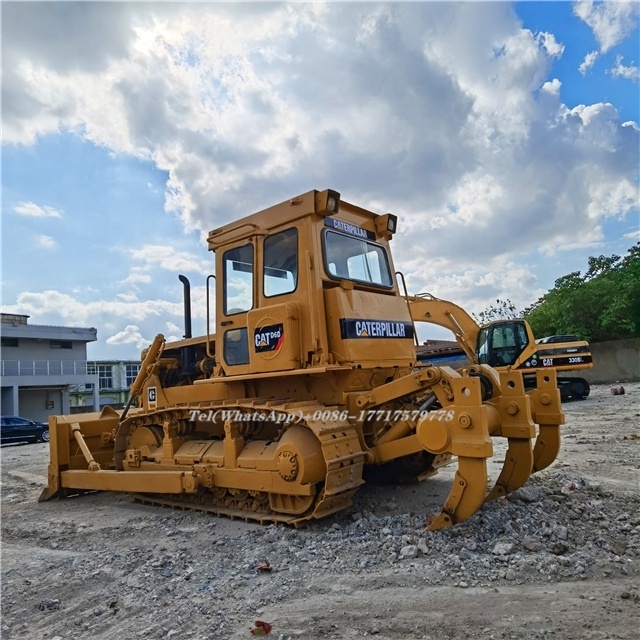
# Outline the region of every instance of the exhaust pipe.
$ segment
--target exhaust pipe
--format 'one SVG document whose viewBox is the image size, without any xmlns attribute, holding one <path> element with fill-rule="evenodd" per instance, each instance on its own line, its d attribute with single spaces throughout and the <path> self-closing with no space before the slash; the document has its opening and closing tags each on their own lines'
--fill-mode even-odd
<svg viewBox="0 0 640 640">
<path fill-rule="evenodd" d="M 179 274 L 178 278 L 183 284 L 184 312 L 184 318 L 185 332 L 183 337 L 186 339 L 192 338 L 191 304 L 190 291 L 190 283 L 187 277 Z M 194 353 L 193 347 L 186 346 L 181 349 L 181 364 L 182 376 L 189 376 L 193 367 Z"/>
<path fill-rule="evenodd" d="M 184 292 L 183 296 L 184 300 L 184 315 L 185 331 L 184 338 L 187 339 L 192 337 L 191 308 L 190 289 L 190 283 L 187 277 L 183 275 L 179 275 L 178 278 L 183 284 L 183 288 Z"/>
</svg>

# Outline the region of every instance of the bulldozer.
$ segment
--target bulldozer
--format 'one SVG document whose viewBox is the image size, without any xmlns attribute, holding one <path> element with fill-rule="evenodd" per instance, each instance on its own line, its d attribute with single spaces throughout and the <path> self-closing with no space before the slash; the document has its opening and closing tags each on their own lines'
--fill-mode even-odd
<svg viewBox="0 0 640 640">
<path fill-rule="evenodd" d="M 551 336 L 536 340 L 529 324 L 525 319 L 503 319 L 479 325 L 467 311 L 450 301 L 439 299 L 429 293 L 408 297 L 412 316 L 414 322 L 427 322 L 444 327 L 452 331 L 459 345 L 473 363 L 487 364 L 498 370 L 509 368 L 523 371 L 526 389 L 536 389 L 536 371 L 552 369 L 562 374 L 556 377 L 562 400 L 581 400 L 587 398 L 591 390 L 588 381 L 583 377 L 562 375 L 566 372 L 592 368 L 593 362 L 589 343 L 574 336 Z"/>
<path fill-rule="evenodd" d="M 192 337 L 190 283 L 184 275 L 185 333 L 183 340 L 168 342 L 160 333 L 143 353 L 140 371 L 130 388 L 130 398 L 124 409 L 51 417 L 48 480 L 40 501 L 105 490 L 127 492 L 146 503 L 202 510 L 245 520 L 299 526 L 347 508 L 372 469 L 394 478 L 427 478 L 445 464 L 457 464 L 454 480 L 440 513 L 429 518 L 429 530 L 445 528 L 470 518 L 486 502 L 520 488 L 532 474 L 550 465 L 558 455 L 563 414 L 554 370 L 537 371 L 535 389 L 526 391 L 521 370 L 498 370 L 482 362 L 456 372 L 452 368 L 421 365 L 416 358 L 415 310 L 401 274 L 394 269 L 389 245 L 399 222 L 393 214 L 378 214 L 342 200 L 338 191 L 313 190 L 209 232 L 208 247 L 215 255 L 215 274 L 206 278 L 206 334 Z M 508 446 L 504 464 L 493 488 L 488 487 L 487 460 L 492 457 L 494 438 L 505 438 Z"/>
</svg>

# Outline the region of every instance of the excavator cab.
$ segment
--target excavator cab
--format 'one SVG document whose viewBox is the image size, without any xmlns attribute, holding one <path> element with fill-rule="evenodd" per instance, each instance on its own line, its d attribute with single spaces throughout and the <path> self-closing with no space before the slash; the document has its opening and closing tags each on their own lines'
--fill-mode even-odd
<svg viewBox="0 0 640 640">
<path fill-rule="evenodd" d="M 482 327 L 479 332 L 477 340 L 477 349 L 478 363 L 494 367 L 509 366 L 513 365 L 528 345 L 532 343 L 532 338 L 529 334 L 526 323 L 522 320 L 512 320 L 501 322 L 495 322 Z"/>
</svg>

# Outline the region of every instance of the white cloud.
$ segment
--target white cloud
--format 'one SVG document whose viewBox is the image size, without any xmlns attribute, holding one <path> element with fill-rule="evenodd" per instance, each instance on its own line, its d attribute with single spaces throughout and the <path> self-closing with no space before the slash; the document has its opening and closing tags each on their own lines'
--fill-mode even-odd
<svg viewBox="0 0 640 640">
<path fill-rule="evenodd" d="M 113 335 L 106 339 L 106 344 L 111 345 L 125 345 L 132 344 L 136 346 L 136 348 L 141 349 L 149 345 L 153 340 L 143 337 L 138 326 L 134 325 L 127 325 L 123 330 Z"/>
<path fill-rule="evenodd" d="M 610 73 L 612 77 L 627 79 L 637 83 L 640 79 L 640 69 L 636 66 L 633 65 L 629 66 L 625 66 L 622 64 L 623 56 L 619 55 L 616 58 L 616 65 L 607 73 Z"/>
<path fill-rule="evenodd" d="M 623 235 L 624 238 L 628 238 L 635 241 L 640 241 L 640 229 L 639 229 L 632 231 Z"/>
<path fill-rule="evenodd" d="M 50 236 L 44 235 L 40 235 L 37 240 L 37 245 L 45 249 L 53 249 L 57 247 L 56 241 Z"/>
<path fill-rule="evenodd" d="M 183 311 L 181 304 L 160 300 L 133 301 L 129 300 L 106 300 L 102 299 L 86 301 L 54 290 L 49 290 L 41 292 L 24 292 L 18 295 L 16 303 L 5 307 L 12 313 L 21 313 L 43 319 L 38 322 L 46 321 L 48 317 L 54 325 L 56 320 L 66 323 L 85 325 L 92 323 L 97 326 L 98 321 L 106 317 L 113 317 L 141 321 L 151 318 L 166 318 L 166 315 L 180 317 Z"/>
<path fill-rule="evenodd" d="M 432 264 L 418 266 L 405 273 L 411 292 L 429 293 L 439 298 L 452 301 L 461 306 L 469 313 L 479 313 L 485 310 L 491 302 L 497 299 L 510 299 L 518 309 L 523 309 L 545 292 L 540 289 L 535 276 L 529 266 L 497 257 L 484 264 L 461 270 L 455 260 L 438 263 L 434 270 Z M 447 275 L 434 275 L 433 271 L 439 274 L 445 273 Z"/>
<path fill-rule="evenodd" d="M 31 217 L 44 218 L 48 217 L 55 218 L 62 218 L 62 211 L 47 205 L 38 205 L 32 202 L 22 202 L 14 207 L 14 211 L 22 216 Z"/>
<path fill-rule="evenodd" d="M 580 64 L 578 70 L 584 77 L 588 71 L 592 68 L 596 61 L 600 53 L 596 51 L 593 51 L 585 55 L 584 61 Z"/>
<path fill-rule="evenodd" d="M 180 218 L 186 230 L 203 232 L 313 188 L 337 188 L 349 202 L 400 215 L 400 228 L 393 245 L 397 266 L 408 274 L 415 290 L 435 282 L 443 294 L 467 296 L 470 304 L 505 296 L 511 283 L 498 277 L 505 268 L 516 273 L 523 298 L 539 287 L 521 256 L 542 251 L 547 257 L 572 247 L 592 246 L 603 241 L 603 222 L 610 217 L 623 218 L 637 207 L 639 129 L 635 122 L 622 123 L 615 105 L 600 103 L 569 108 L 561 102 L 561 81 L 548 75 L 565 48 L 551 33 L 523 30 L 508 3 L 186 3 L 85 3 L 72 25 L 85 25 L 83 33 L 63 26 L 74 3 L 52 3 L 48 15 L 40 15 L 31 3 L 11 3 L 3 15 L 4 67 L 3 135 L 6 141 L 25 145 L 50 132 L 71 131 L 113 152 L 151 161 L 169 175 L 165 190 L 165 211 Z M 116 328 L 126 323 L 151 336 L 143 321 L 178 322 L 183 304 L 141 299 L 162 270 L 203 275 L 212 272 L 212 255 L 189 255 L 151 235 L 145 245 L 125 250 L 133 264 L 111 300 L 55 297 L 51 306 L 45 293 L 23 293 L 16 305 L 25 310 L 43 308 L 71 321 L 113 321 Z M 585 3 L 575 4 L 575 12 L 596 31 L 603 51 L 625 36 L 636 10 L 623 3 Z M 204 287 L 192 288 L 194 317 L 204 315 Z M 599 53 L 587 54 L 580 70 L 586 74 Z M 93 36 L 97 42 L 83 61 L 78 54 Z M 101 20 L 114 32 L 101 33 Z M 468 285 L 479 293 L 464 294 Z"/>
<path fill-rule="evenodd" d="M 177 325 L 171 322 L 166 322 L 166 326 L 168 331 L 173 334 L 179 334 L 181 330 Z"/>
<path fill-rule="evenodd" d="M 578 0 L 573 7 L 574 14 L 584 21 L 592 30 L 601 47 L 601 52 L 605 53 L 618 44 L 637 28 L 638 15 L 640 15 L 638 2 L 632 1 L 626 1 L 620 0 L 595 3 L 593 0 Z"/>
<path fill-rule="evenodd" d="M 546 82 L 542 85 L 541 90 L 556 97 L 559 97 L 562 84 L 556 77 L 551 81 Z"/>
<path fill-rule="evenodd" d="M 134 284 L 147 283 L 151 282 L 151 275 L 147 272 L 146 272 L 144 267 L 133 266 L 130 271 L 129 275 L 123 282 L 127 284 Z"/>
<path fill-rule="evenodd" d="M 546 51 L 549 56 L 560 58 L 564 52 L 565 48 L 563 44 L 557 42 L 553 34 L 545 32 L 536 33 L 536 40 Z"/>
<path fill-rule="evenodd" d="M 149 276 L 144 272 L 156 266 L 172 272 L 196 272 L 202 274 L 210 273 L 213 267 L 213 257 L 209 260 L 199 259 L 185 253 L 180 253 L 173 248 L 162 245 L 146 244 L 136 249 L 130 249 L 129 253 L 134 260 L 142 261 L 144 265 L 140 267 L 133 267 L 127 281 L 132 282 L 149 282 Z"/>
</svg>

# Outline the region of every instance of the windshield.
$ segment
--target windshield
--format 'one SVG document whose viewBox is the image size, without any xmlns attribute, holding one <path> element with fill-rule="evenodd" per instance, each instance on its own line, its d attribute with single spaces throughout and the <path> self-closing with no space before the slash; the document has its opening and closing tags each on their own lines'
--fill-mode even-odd
<svg viewBox="0 0 640 640">
<path fill-rule="evenodd" d="M 488 362 L 488 328 L 482 328 L 478 335 L 477 348 L 478 364 L 487 364 Z"/>
<path fill-rule="evenodd" d="M 513 364 L 526 346 L 528 342 L 526 330 L 523 322 L 519 321 L 510 321 L 512 322 L 497 323 L 481 329 L 478 336 L 477 351 L 479 363 L 494 366 L 507 366 Z"/>
<path fill-rule="evenodd" d="M 325 264 L 328 274 L 333 278 L 352 280 L 382 287 L 391 287 L 393 282 L 385 249 L 381 245 L 362 239 L 327 230 L 325 234 L 324 250 L 325 254 Z"/>
</svg>

